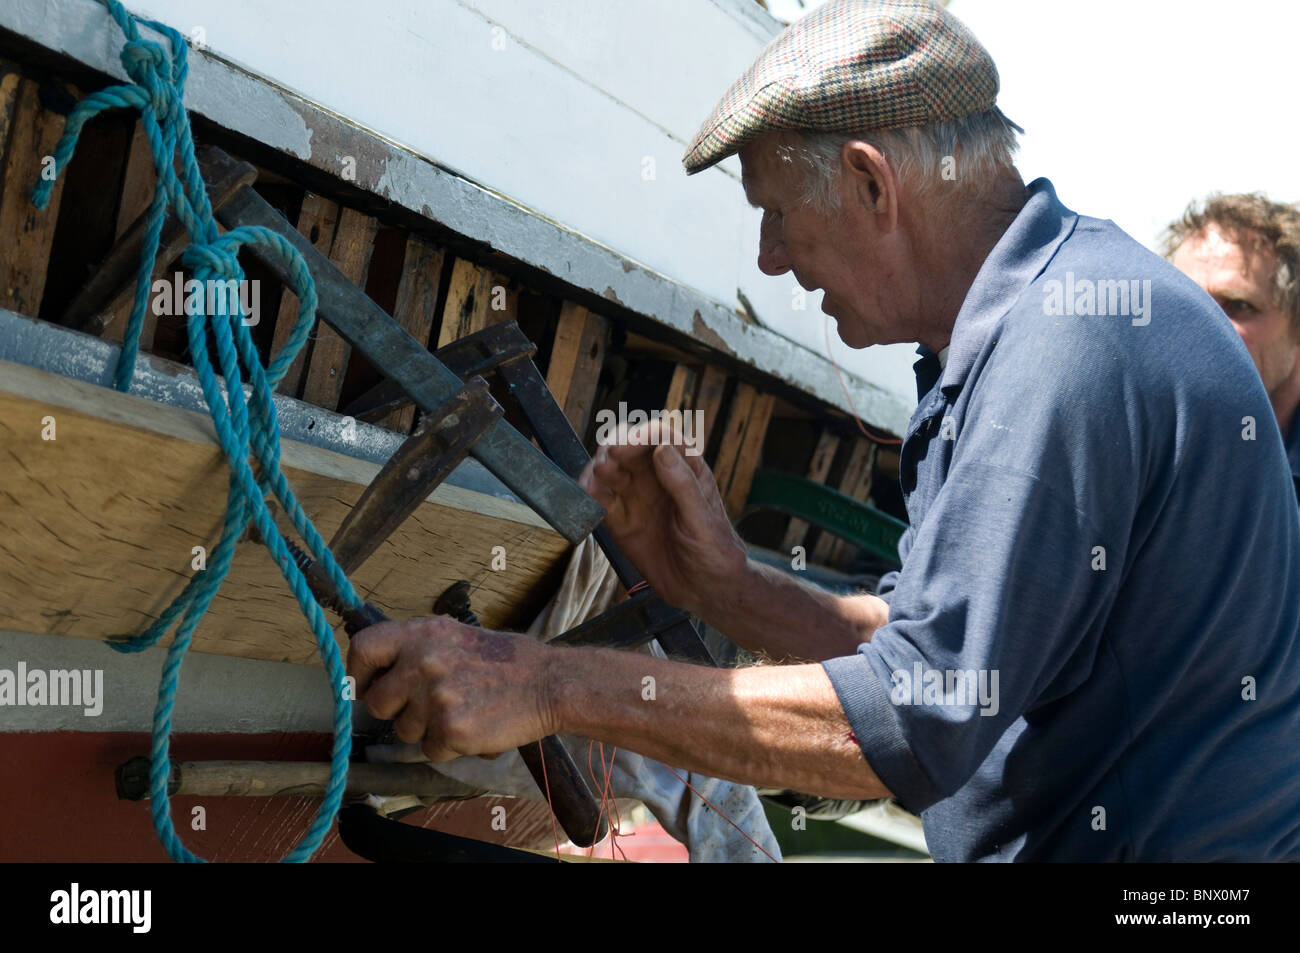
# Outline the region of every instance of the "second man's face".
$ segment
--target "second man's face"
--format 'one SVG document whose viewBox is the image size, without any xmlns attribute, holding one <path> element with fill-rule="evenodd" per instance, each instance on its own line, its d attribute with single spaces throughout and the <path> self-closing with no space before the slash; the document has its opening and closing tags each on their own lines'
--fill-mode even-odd
<svg viewBox="0 0 1300 953">
<path fill-rule="evenodd" d="M 1171 262 L 1209 293 L 1225 312 L 1245 344 L 1269 393 L 1273 394 L 1292 374 L 1300 357 L 1300 341 L 1294 340 L 1286 314 L 1274 303 L 1273 284 L 1277 263 L 1271 251 L 1250 241 L 1242 241 L 1211 224 L 1206 229 L 1187 238 L 1171 257 Z"/>
</svg>

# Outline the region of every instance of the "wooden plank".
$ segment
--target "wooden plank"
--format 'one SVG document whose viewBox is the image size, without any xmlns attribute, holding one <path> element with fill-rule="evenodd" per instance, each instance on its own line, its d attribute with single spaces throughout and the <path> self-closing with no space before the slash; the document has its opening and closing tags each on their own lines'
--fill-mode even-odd
<svg viewBox="0 0 1300 953">
<path fill-rule="evenodd" d="M 836 489 L 864 502 L 869 494 L 876 449 L 876 444 L 864 437 L 855 438 L 848 461 Z M 819 563 L 833 564 L 846 556 L 853 547 L 829 533 L 822 532 L 812 552 L 812 559 Z"/>
<path fill-rule="evenodd" d="M 440 325 L 437 344 L 439 348 L 490 325 L 512 319 L 515 315 L 517 296 L 508 279 L 463 259 L 457 259 L 454 263 Z"/>
<path fill-rule="evenodd" d="M 675 368 L 669 387 L 664 409 L 669 410 L 687 410 L 692 409 L 699 380 L 699 374 L 695 368 L 687 364 L 678 364 Z"/>
<path fill-rule="evenodd" d="M 66 176 L 60 174 L 54 187 L 48 207 L 40 212 L 31 202 L 30 191 L 37 183 L 45 166 L 42 160 L 53 153 L 65 124 L 64 117 L 44 109 L 39 102 L 37 81 L 20 77 L 12 93 L 5 92 L 1 98 L 14 97 L 12 113 L 6 129 L 0 129 L 0 141 L 7 140 L 3 168 L 0 172 L 0 249 L 0 306 L 31 316 L 38 314 L 44 291 L 49 256 L 59 215 L 59 207 Z"/>
<path fill-rule="evenodd" d="M 350 346 L 330 325 L 317 321 L 315 340 L 309 361 L 303 395 L 305 401 L 330 410 L 337 407 L 351 350 Z M 374 218 L 356 210 L 346 207 L 341 210 L 329 257 L 343 275 L 363 290 L 378 226 Z"/>
<path fill-rule="evenodd" d="M 840 438 L 829 428 L 822 433 L 816 446 L 806 473 L 808 479 L 818 483 L 824 483 L 828 475 L 840 444 Z M 809 527 L 807 521 L 797 518 L 791 518 L 781 544 L 781 551 L 788 553 L 796 546 L 802 545 Z"/>
<path fill-rule="evenodd" d="M 408 237 L 402 273 L 397 294 L 394 316 L 405 329 L 423 345 L 429 341 L 436 312 L 440 281 L 444 260 L 444 251 L 420 236 L 412 234 Z M 403 433 L 409 432 L 414 424 L 415 405 L 408 405 L 391 413 L 379 422 L 380 426 Z"/>
<path fill-rule="evenodd" d="M 309 191 L 304 197 L 297 224 L 298 231 L 305 237 L 323 254 L 328 255 L 332 247 L 340 213 L 338 204 Z M 299 305 L 298 299 L 287 287 L 281 299 L 273 336 L 272 359 L 278 355 L 290 337 Z M 298 394 L 311 348 L 310 340 L 300 351 L 276 391 L 293 396 Z M 320 328 L 322 324 L 318 317 L 316 327 Z"/>
<path fill-rule="evenodd" d="M 137 218 L 145 213 L 152 203 L 156 177 L 151 149 L 141 122 L 137 121 L 129 150 L 115 230 L 115 240 L 121 240 Z M 130 314 L 134 291 L 133 285 L 128 293 L 114 301 L 106 308 L 108 324 L 104 328 L 103 337 L 118 344 L 122 341 Z M 157 317 L 151 309 L 146 309 L 140 336 L 141 350 L 151 351 L 157 327 Z M 155 278 L 170 265 L 171 261 L 161 261 L 162 255 L 154 272 Z"/>
<path fill-rule="evenodd" d="M 701 446 L 707 447 L 720 413 L 727 383 L 727 373 L 715 365 L 706 366 L 700 378 L 693 407 L 704 411 L 704 420 L 702 434 L 700 438 Z"/>
<path fill-rule="evenodd" d="M 732 520 L 737 519 L 742 511 L 761 457 L 761 452 L 775 397 L 770 394 L 762 394 L 749 384 L 740 383 L 734 398 L 714 469 L 715 477 L 728 513 Z"/>
<path fill-rule="evenodd" d="M 567 301 L 562 305 L 547 373 L 547 383 L 580 439 L 585 435 L 596 395 L 598 383 L 610 337 L 609 323 L 602 317 L 579 305 Z"/>
<path fill-rule="evenodd" d="M 0 455 L 8 461 L 0 483 L 0 592 L 0 629 L 94 638 L 143 631 L 192 576 L 192 546 L 215 547 L 224 513 L 228 473 L 207 415 L 172 407 L 8 362 L 0 362 Z M 569 545 L 524 505 L 445 485 L 437 489 L 352 578 L 359 591 L 396 619 L 428 615 L 434 599 L 451 583 L 466 578 L 474 585 L 474 608 L 486 626 L 499 625 L 538 593 L 534 590 L 568 553 Z M 196 651 L 316 665 L 317 651 L 308 625 L 264 546 L 242 543 L 228 578 L 194 637 Z M 327 540 L 379 468 L 374 464 L 288 440 L 282 444 L 285 473 L 309 516 Z M 491 570 L 494 546 L 505 547 L 506 569 Z M 43 417 L 55 417 L 55 440 L 42 440 Z"/>
</svg>

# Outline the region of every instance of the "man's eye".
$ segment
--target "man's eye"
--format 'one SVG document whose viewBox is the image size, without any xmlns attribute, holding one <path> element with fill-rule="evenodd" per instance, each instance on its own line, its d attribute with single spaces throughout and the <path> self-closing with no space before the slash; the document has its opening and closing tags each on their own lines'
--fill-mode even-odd
<svg viewBox="0 0 1300 953">
<path fill-rule="evenodd" d="M 1240 314 L 1247 314 L 1256 311 L 1255 307 L 1247 301 L 1236 299 L 1230 299 L 1224 302 L 1223 307 L 1226 312 L 1231 315 Z"/>
</svg>

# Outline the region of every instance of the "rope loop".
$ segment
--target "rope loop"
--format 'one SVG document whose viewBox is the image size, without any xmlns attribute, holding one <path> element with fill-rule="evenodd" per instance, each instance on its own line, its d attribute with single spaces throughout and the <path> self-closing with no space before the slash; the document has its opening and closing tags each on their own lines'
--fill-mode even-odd
<svg viewBox="0 0 1300 953">
<path fill-rule="evenodd" d="M 243 279 L 243 272 L 235 252 L 219 243 L 191 245 L 181 256 L 182 263 L 196 273 L 201 269 L 205 269 L 213 277 L 238 280 Z"/>
</svg>

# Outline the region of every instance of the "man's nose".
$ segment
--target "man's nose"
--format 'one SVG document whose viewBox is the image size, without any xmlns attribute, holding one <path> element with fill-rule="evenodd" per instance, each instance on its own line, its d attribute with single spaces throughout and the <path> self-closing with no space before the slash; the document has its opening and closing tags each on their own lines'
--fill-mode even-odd
<svg viewBox="0 0 1300 953">
<path fill-rule="evenodd" d="M 787 254 L 778 215 L 773 212 L 766 212 L 763 217 L 760 233 L 760 245 L 758 259 L 758 267 L 765 275 L 778 276 L 791 270 L 792 266 Z"/>
</svg>

